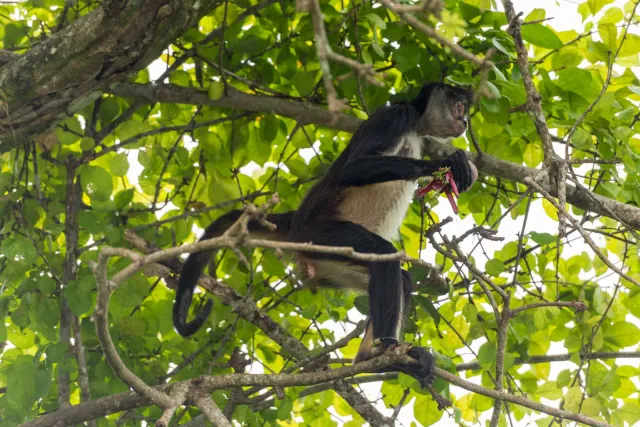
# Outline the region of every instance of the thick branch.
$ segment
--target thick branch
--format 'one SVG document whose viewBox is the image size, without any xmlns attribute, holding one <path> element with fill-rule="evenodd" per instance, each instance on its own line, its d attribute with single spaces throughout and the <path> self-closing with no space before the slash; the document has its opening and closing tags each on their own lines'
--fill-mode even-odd
<svg viewBox="0 0 640 427">
<path fill-rule="evenodd" d="M 10 150 L 31 135 L 46 128 L 50 123 L 62 114 L 72 112 L 83 105 L 81 97 L 101 95 L 94 92 L 105 89 L 111 84 L 124 79 L 134 71 L 142 69 L 159 56 L 166 47 L 187 29 L 197 22 L 202 15 L 209 12 L 216 0 L 147 0 L 132 2 L 117 2 L 125 4 L 114 8 L 99 7 L 36 45 L 24 54 L 13 59 L 0 69 L 0 92 L 7 105 L 0 114 L 0 153 Z"/>
<path fill-rule="evenodd" d="M 258 112 L 271 113 L 294 119 L 301 124 L 315 124 L 348 132 L 354 132 L 362 122 L 359 118 L 342 114 L 332 114 L 326 109 L 312 104 L 266 96 L 250 95 L 236 91 L 229 87 L 229 94 L 215 101 L 209 99 L 206 93 L 193 89 L 166 84 L 146 85 L 123 83 L 116 86 L 112 93 L 122 96 L 147 98 L 149 101 L 199 105 L 208 105 L 226 108 L 233 108 Z M 630 226 L 640 228 L 640 208 L 622 203 L 612 199 L 567 185 L 567 202 L 578 208 L 615 219 L 612 212 Z M 467 153 L 468 157 L 473 161 L 479 171 L 485 174 L 525 184 L 524 178 L 538 175 L 540 170 L 505 161 L 487 154 L 480 156 L 474 153 Z M 426 154 L 432 157 L 445 157 L 455 150 L 451 145 L 432 141 L 426 148 Z M 548 177 L 539 184 L 553 196 L 557 196 L 557 187 L 549 184 Z"/>
<path fill-rule="evenodd" d="M 150 405 L 150 401 L 138 395 L 134 392 L 124 392 L 83 403 L 45 415 L 35 420 L 22 424 L 21 427 L 61 427 L 81 423 L 87 420 L 94 419 Z M 583 360 L 604 359 L 640 359 L 640 352 L 597 352 L 579 355 Z M 534 356 L 526 359 L 518 358 L 514 361 L 514 365 L 526 364 L 545 363 L 571 360 L 572 354 L 560 354 L 556 355 Z M 358 377 L 346 381 L 357 383 L 397 379 L 397 373 Z M 478 361 L 456 364 L 457 371 L 482 369 Z M 311 387 L 303 391 L 300 397 L 323 391 L 329 388 L 326 383 L 321 385 Z M 158 390 L 170 394 L 174 388 L 182 382 L 154 387 Z"/>
</svg>

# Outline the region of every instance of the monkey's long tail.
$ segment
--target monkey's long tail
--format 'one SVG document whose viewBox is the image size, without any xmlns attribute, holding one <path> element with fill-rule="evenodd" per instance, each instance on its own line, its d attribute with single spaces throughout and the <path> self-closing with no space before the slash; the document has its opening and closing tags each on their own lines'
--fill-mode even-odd
<svg viewBox="0 0 640 427">
<path fill-rule="evenodd" d="M 195 319 L 190 322 L 186 321 L 195 288 L 204 268 L 208 262 L 214 250 L 209 250 L 190 254 L 184 264 L 178 285 L 173 311 L 173 323 L 176 330 L 182 337 L 187 337 L 193 334 L 201 327 L 208 317 L 213 307 L 213 300 L 208 300 L 205 305 L 196 315 Z M 280 240 L 284 239 L 289 230 L 294 211 L 290 212 L 267 215 L 266 219 L 277 226 L 276 231 L 271 231 L 262 226 L 259 221 L 252 220 L 248 223 L 248 228 L 252 235 L 258 238 L 273 240 Z M 224 214 L 207 227 L 200 241 L 207 240 L 222 235 L 242 214 L 242 210 L 236 210 Z"/>
</svg>

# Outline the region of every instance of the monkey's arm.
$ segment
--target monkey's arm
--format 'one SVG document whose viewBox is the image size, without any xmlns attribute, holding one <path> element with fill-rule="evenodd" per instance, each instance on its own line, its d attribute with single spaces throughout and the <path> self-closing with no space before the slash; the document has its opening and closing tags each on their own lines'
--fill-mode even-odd
<svg viewBox="0 0 640 427">
<path fill-rule="evenodd" d="M 339 176 L 339 184 L 346 186 L 361 186 L 383 182 L 398 180 L 415 180 L 421 177 L 431 175 L 441 167 L 447 167 L 451 168 L 460 192 L 465 191 L 472 183 L 472 172 L 464 152 L 460 150 L 443 160 L 422 160 L 396 156 L 381 156 L 367 155 L 349 161 L 342 170 Z"/>
</svg>

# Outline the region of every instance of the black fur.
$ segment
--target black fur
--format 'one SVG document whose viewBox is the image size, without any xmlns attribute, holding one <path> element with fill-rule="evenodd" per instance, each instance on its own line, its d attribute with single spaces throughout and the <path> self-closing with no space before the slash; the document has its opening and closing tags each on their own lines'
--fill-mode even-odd
<svg viewBox="0 0 640 427">
<path fill-rule="evenodd" d="M 312 188 L 296 211 L 269 217 L 270 221 L 277 224 L 280 239 L 292 242 L 312 242 L 319 245 L 351 247 L 360 253 L 389 254 L 397 252 L 393 244 L 359 224 L 338 219 L 338 209 L 349 188 L 399 180 L 411 180 L 430 175 L 441 167 L 450 167 L 460 191 L 467 190 L 472 183 L 471 171 L 465 153 L 459 150 L 444 160 L 422 160 L 399 156 L 384 155 L 399 144 L 403 136 L 420 128 L 421 135 L 430 135 L 428 122 L 424 117 L 435 107 L 428 103 L 442 100 L 442 104 L 434 108 L 450 111 L 454 103 L 462 102 L 467 113 L 472 95 L 469 91 L 438 83 L 424 85 L 417 97 L 411 101 L 386 107 L 375 113 L 355 132 L 348 146 L 331 166 L 325 176 Z M 383 348 L 397 343 L 399 326 L 404 322 L 399 313 L 406 313 L 413 287 L 410 273 L 401 270 L 399 261 L 379 262 L 357 262 L 337 256 L 305 253 L 307 259 L 336 259 L 366 266 L 369 273 L 368 291 L 369 295 L 370 321 L 375 339 L 383 339 Z M 191 323 L 186 323 L 186 316 L 195 285 L 211 253 L 190 254 L 180 281 L 174 308 L 174 325 L 182 336 L 191 335 L 203 324 L 211 309 L 211 303 L 207 304 Z M 425 349 L 413 347 L 408 354 L 417 360 L 416 365 L 391 367 L 417 377 L 424 385 L 432 381 L 433 358 Z M 219 235 L 240 215 L 238 210 L 221 217 L 208 227 L 202 239 L 207 239 Z M 251 222 L 250 231 L 265 230 L 256 222 Z"/>
<path fill-rule="evenodd" d="M 207 264 L 213 252 L 213 250 L 191 253 L 185 263 L 180 277 L 176 294 L 176 299 L 173 309 L 173 323 L 177 332 L 184 337 L 188 337 L 198 331 L 210 314 L 213 304 L 211 300 L 207 301 L 205 305 L 191 322 L 187 321 L 188 312 L 191 304 L 193 293 L 204 268 Z M 240 218 L 242 211 L 236 210 L 224 214 L 207 227 L 200 241 L 218 237 Z M 270 237 L 283 238 L 289 228 L 293 212 L 267 215 L 267 220 L 277 226 L 276 234 Z M 257 221 L 253 220 L 248 223 L 248 230 L 253 233 L 264 232 L 265 228 Z"/>
</svg>

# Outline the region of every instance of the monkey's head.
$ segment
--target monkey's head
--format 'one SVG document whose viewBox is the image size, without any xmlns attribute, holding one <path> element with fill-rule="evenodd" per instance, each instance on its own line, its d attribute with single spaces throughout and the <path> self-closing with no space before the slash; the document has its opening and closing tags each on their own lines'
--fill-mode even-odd
<svg viewBox="0 0 640 427">
<path fill-rule="evenodd" d="M 470 90 L 439 83 L 430 83 L 423 86 L 419 94 L 410 104 L 422 115 L 416 130 L 421 136 L 449 140 L 461 136 L 467 128 L 469 109 L 472 103 L 473 94 Z"/>
</svg>

